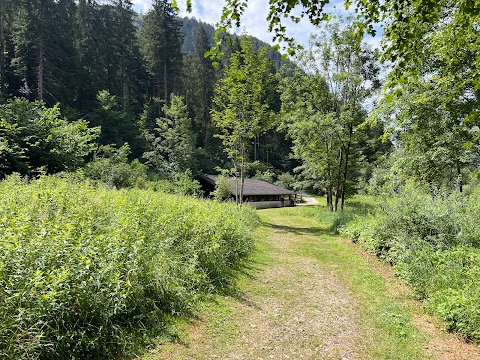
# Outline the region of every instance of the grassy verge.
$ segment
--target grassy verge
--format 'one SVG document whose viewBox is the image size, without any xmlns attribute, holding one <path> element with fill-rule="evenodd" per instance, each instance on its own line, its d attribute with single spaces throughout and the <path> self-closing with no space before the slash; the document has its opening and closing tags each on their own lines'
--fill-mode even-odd
<svg viewBox="0 0 480 360">
<path fill-rule="evenodd" d="M 359 316 L 360 326 L 364 333 L 360 350 L 362 358 L 371 359 L 425 359 L 429 357 L 422 350 L 426 337 L 412 323 L 412 315 L 415 311 L 411 304 L 409 291 L 396 279 L 388 279 L 372 269 L 381 266 L 373 259 L 361 254 L 351 243 L 342 239 L 335 233 L 336 227 L 335 216 L 325 207 L 298 208 L 284 209 L 275 213 L 269 214 L 273 221 L 279 221 L 281 216 L 302 217 L 315 217 L 315 226 L 316 239 L 297 244 L 297 253 L 302 256 L 314 258 L 319 261 L 327 272 L 334 274 L 346 285 L 353 295 L 356 301 L 355 309 Z M 363 212 L 365 207 L 361 205 L 348 210 L 352 213 L 358 211 Z"/>
<path fill-rule="evenodd" d="M 378 199 L 379 207 L 375 213 L 356 217 L 346 226 L 343 232 L 357 241 L 373 253 L 392 264 L 395 270 L 414 290 L 417 297 L 423 300 L 428 310 L 444 320 L 448 329 L 453 330 L 470 340 L 480 344 L 480 233 L 478 225 L 480 221 L 480 188 L 472 189 L 470 194 L 458 194 L 428 193 L 417 187 L 407 186 L 394 196 Z"/>
<path fill-rule="evenodd" d="M 413 326 L 411 319 L 415 310 L 407 287 L 400 281 L 392 276 L 386 277 L 371 267 L 382 267 L 379 261 L 361 251 L 353 244 L 336 235 L 332 229 L 332 222 L 322 222 L 312 218 L 320 215 L 321 208 L 296 207 L 292 208 L 264 210 L 259 212 L 262 225 L 256 232 L 256 249 L 252 257 L 251 268 L 239 278 L 240 292 L 235 296 L 219 297 L 200 311 L 197 319 L 182 326 L 184 333 L 178 343 L 165 342 L 143 358 L 147 360 L 159 359 L 262 358 L 314 358 L 335 359 L 349 353 L 360 359 L 429 359 L 423 350 L 427 337 Z"/>
</svg>

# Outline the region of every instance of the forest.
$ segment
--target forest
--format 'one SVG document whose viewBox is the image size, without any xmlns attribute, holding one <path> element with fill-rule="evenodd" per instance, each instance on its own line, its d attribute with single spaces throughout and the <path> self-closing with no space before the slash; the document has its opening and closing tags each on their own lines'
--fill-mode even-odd
<svg viewBox="0 0 480 360">
<path fill-rule="evenodd" d="M 361 1 L 349 17 L 329 20 L 322 6 L 303 1 L 304 15 L 317 27 L 308 44 L 298 48 L 279 23 L 282 15 L 300 20 L 290 13 L 297 1 L 274 0 L 269 19 L 275 38 L 289 45 L 289 57 L 252 36 L 229 34 L 193 18 L 179 18 L 175 2 L 155 0 L 147 14 L 136 13 L 130 0 L 1 0 L 0 5 L 0 174 L 2 179 L 1 224 L 2 249 L 0 267 L 3 306 L 0 327 L 0 354 L 10 358 L 29 357 L 51 358 L 73 353 L 79 356 L 110 357 L 133 346 L 126 339 L 143 326 L 162 329 L 157 319 L 189 311 L 190 302 L 226 287 L 241 262 L 253 251 L 251 230 L 257 220 L 252 210 L 215 203 L 210 223 L 207 199 L 203 201 L 197 175 L 219 173 L 240 178 L 255 177 L 295 190 L 306 190 L 325 198 L 327 208 L 336 215 L 335 228 L 394 266 L 397 274 L 406 280 L 429 310 L 469 340 L 480 342 L 479 222 L 480 103 L 478 10 L 467 3 L 447 1 L 437 4 Z M 224 30 L 241 19 L 243 10 L 237 2 L 229 0 L 217 28 Z M 383 36 L 380 50 L 372 47 L 365 39 L 381 21 Z M 369 200 L 355 211 L 346 205 L 357 204 L 360 195 Z M 98 312 L 86 311 L 92 295 Z M 188 223 L 200 226 L 198 232 L 190 232 Z M 84 283 L 75 294 L 67 290 Z M 80 321 L 88 331 L 75 327 Z M 184 199 L 167 194 L 188 195 Z"/>
</svg>

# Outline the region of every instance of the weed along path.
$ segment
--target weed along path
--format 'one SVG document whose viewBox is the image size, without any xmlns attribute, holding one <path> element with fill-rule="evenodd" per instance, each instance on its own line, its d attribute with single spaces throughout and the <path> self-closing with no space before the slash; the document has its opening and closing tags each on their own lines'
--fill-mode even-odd
<svg viewBox="0 0 480 360">
<path fill-rule="evenodd" d="M 215 304 L 200 310 L 196 318 L 181 326 L 179 341 L 161 343 L 143 357 L 144 360 L 161 359 L 469 359 L 480 358 L 478 347 L 466 344 L 450 335 L 440 333 L 422 313 L 405 286 L 391 275 L 385 267 L 350 243 L 331 233 L 327 226 L 305 215 L 311 208 L 285 208 L 259 211 L 262 223 L 256 234 L 258 244 L 252 267 L 247 270 L 240 280 L 241 290 L 237 296 L 218 297 Z"/>
</svg>

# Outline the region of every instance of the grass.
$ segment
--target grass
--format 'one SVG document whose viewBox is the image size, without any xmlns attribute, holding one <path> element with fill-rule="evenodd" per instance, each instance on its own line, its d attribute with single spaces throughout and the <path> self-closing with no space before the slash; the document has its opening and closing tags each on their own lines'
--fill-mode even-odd
<svg viewBox="0 0 480 360">
<path fill-rule="evenodd" d="M 480 234 L 478 224 L 480 220 L 480 187 L 465 193 L 447 193 L 437 192 L 435 196 L 410 183 L 393 196 L 378 199 L 380 205 L 375 213 L 365 216 L 357 216 L 341 231 L 376 255 L 392 264 L 397 274 L 403 278 L 413 289 L 417 298 L 422 299 L 428 311 L 442 319 L 448 329 L 456 332 L 467 339 L 480 345 Z"/>
<path fill-rule="evenodd" d="M 15 175 L 0 183 L 0 304 L 0 358 L 10 359 L 93 358 L 103 359 L 114 358 L 142 347 L 151 336 L 159 334 L 176 337 L 178 332 L 172 320 L 182 315 L 191 314 L 202 301 L 217 292 L 232 291 L 232 280 L 242 265 L 242 259 L 250 254 L 253 246 L 251 233 L 258 220 L 253 210 L 247 208 L 240 210 L 234 206 L 144 190 L 118 190 L 94 186 L 88 181 L 47 177 L 28 182 Z"/>
<path fill-rule="evenodd" d="M 296 247 L 299 255 L 307 257 L 313 257 L 321 263 L 325 271 L 335 274 L 348 288 L 354 295 L 357 304 L 356 311 L 359 315 L 361 328 L 367 336 L 363 337 L 362 352 L 363 358 L 376 359 L 424 359 L 428 357 L 422 352 L 422 346 L 427 338 L 411 323 L 412 313 L 409 303 L 409 292 L 390 293 L 389 286 L 399 284 L 387 284 L 385 279 L 382 275 L 375 272 L 371 267 L 380 264 L 372 264 L 373 259 L 360 255 L 355 246 L 339 237 L 332 228 L 332 214 L 324 207 L 318 208 L 304 208 L 282 209 L 280 215 L 298 218 L 315 214 L 315 218 L 325 218 L 325 222 L 316 222 L 316 226 L 312 231 L 316 236 L 316 239 L 299 243 Z M 281 221 L 278 210 L 269 213 L 270 221 Z M 400 280 L 390 279 L 392 283 Z"/>
<path fill-rule="evenodd" d="M 336 235 L 333 229 L 330 214 L 321 208 L 298 207 L 294 208 L 272 209 L 259 211 L 262 226 L 255 232 L 256 249 L 252 257 L 251 267 L 240 277 L 239 284 L 240 292 L 232 296 L 218 298 L 200 311 L 198 319 L 183 324 L 184 334 L 177 343 L 162 343 L 143 359 L 208 359 L 215 357 L 224 359 L 233 358 L 285 358 L 289 355 L 293 358 L 332 359 L 341 357 L 348 352 L 354 352 L 357 359 L 428 359 L 429 355 L 422 350 L 428 337 L 412 325 L 412 317 L 417 311 L 404 284 L 393 276 L 382 274 L 384 268 L 375 258 L 368 256 L 351 243 Z M 326 221 L 317 220 L 323 212 Z"/>
</svg>

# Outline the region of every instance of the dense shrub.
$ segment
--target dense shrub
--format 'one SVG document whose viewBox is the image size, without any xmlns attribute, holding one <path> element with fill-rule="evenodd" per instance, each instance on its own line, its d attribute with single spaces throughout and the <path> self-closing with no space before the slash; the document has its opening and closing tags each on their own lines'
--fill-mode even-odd
<svg viewBox="0 0 480 360">
<path fill-rule="evenodd" d="M 41 102 L 31 102 L 22 98 L 17 98 L 0 105 L 0 174 L 16 172 L 29 175 L 36 172 L 40 167 L 51 173 L 76 169 L 83 166 L 85 158 L 91 154 L 96 148 L 95 141 L 100 133 L 100 128 L 89 128 L 87 123 L 82 120 L 69 122 L 61 117 L 59 106 L 48 108 Z"/>
<path fill-rule="evenodd" d="M 193 178 L 191 170 L 187 170 L 184 172 L 177 172 L 170 174 L 169 179 L 157 179 L 149 183 L 149 188 L 162 191 L 166 193 L 172 194 L 176 194 L 189 196 L 200 197 L 204 195 L 200 184 L 197 180 Z"/>
<path fill-rule="evenodd" d="M 110 145 L 100 147 L 95 154 L 94 159 L 85 166 L 84 170 L 84 174 L 88 177 L 94 180 L 98 180 L 106 184 L 119 188 L 144 187 L 147 177 L 147 167 L 136 159 L 130 162 L 128 158 L 130 154 L 130 146 L 126 143 L 118 149 Z"/>
<path fill-rule="evenodd" d="M 16 359 L 27 358 L 112 358 L 134 346 L 142 338 L 161 328 L 168 316 L 189 312 L 199 298 L 230 283 L 234 270 L 252 250 L 251 228 L 256 222 L 255 213 L 247 207 L 239 209 L 233 206 L 143 190 L 115 190 L 95 187 L 87 182 L 45 177 L 27 183 L 17 176 L 0 183 L 0 239 L 0 357 Z"/>
<path fill-rule="evenodd" d="M 400 276 L 407 280 L 419 297 L 425 300 L 426 307 L 445 320 L 448 327 L 475 341 L 480 343 L 480 227 L 480 187 L 467 195 L 455 194 L 428 193 L 413 187 L 406 187 L 397 196 L 380 199 L 376 213 L 356 217 L 344 227 L 343 232 L 356 240 L 381 257 L 393 264 Z"/>
</svg>

